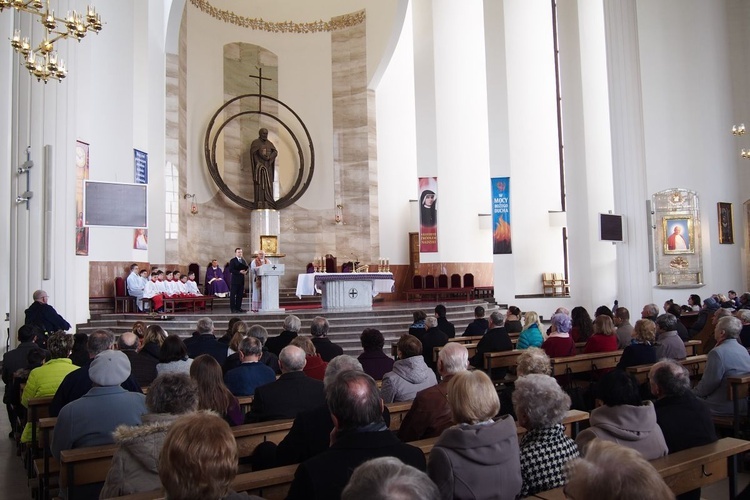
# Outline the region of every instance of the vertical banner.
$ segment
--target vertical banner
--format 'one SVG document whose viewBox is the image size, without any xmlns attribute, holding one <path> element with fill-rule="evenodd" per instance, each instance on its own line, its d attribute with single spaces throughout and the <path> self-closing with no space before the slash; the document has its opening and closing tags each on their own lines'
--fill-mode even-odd
<svg viewBox="0 0 750 500">
<path fill-rule="evenodd" d="M 493 254 L 512 254 L 511 237 L 510 210 L 509 195 L 509 187 L 510 181 L 509 177 L 503 177 L 501 178 L 492 178 L 492 204 L 493 234 Z"/>
<path fill-rule="evenodd" d="M 78 140 L 76 143 L 75 152 L 76 160 L 76 192 L 75 196 L 76 212 L 76 255 L 87 256 L 89 247 L 89 228 L 84 227 L 83 198 L 84 180 L 89 179 L 89 144 Z"/>
<path fill-rule="evenodd" d="M 148 153 L 135 149 L 134 150 L 134 181 L 138 184 L 148 184 Z M 148 229 L 134 229 L 134 241 L 133 248 L 139 250 L 148 250 Z"/>
<path fill-rule="evenodd" d="M 437 213 L 436 209 L 437 197 L 437 177 L 423 177 L 419 179 L 419 196 L 420 218 L 420 252 L 427 253 L 434 253 L 438 251 L 437 232 Z"/>
</svg>

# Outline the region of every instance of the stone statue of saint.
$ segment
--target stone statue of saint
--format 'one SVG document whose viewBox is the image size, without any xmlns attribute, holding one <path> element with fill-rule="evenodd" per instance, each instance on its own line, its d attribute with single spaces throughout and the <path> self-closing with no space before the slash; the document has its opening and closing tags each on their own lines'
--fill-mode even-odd
<svg viewBox="0 0 750 500">
<path fill-rule="evenodd" d="M 275 203 L 273 197 L 273 186 L 275 163 L 278 152 L 274 145 L 268 138 L 268 130 L 262 127 L 259 131 L 259 138 L 254 140 L 250 147 L 250 153 L 251 157 L 254 189 L 254 200 L 257 208 L 262 209 L 275 209 Z"/>
</svg>

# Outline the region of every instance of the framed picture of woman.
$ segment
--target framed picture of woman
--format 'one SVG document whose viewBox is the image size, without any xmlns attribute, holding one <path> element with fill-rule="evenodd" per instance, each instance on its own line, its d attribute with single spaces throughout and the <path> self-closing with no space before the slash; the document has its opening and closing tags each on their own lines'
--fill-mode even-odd
<svg viewBox="0 0 750 500">
<path fill-rule="evenodd" d="M 695 244 L 693 230 L 693 221 L 691 217 L 687 216 L 665 216 L 663 219 L 663 244 L 664 254 L 690 254 L 695 253 Z"/>
<path fill-rule="evenodd" d="M 718 218 L 718 222 L 719 244 L 734 244 L 733 231 L 733 223 L 732 204 L 724 202 L 717 203 Z"/>
</svg>

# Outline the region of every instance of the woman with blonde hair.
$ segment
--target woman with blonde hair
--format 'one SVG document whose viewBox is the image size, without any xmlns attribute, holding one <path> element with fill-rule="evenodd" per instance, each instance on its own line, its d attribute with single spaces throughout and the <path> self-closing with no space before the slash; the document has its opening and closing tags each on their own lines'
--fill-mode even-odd
<svg viewBox="0 0 750 500">
<path fill-rule="evenodd" d="M 583 353 L 606 352 L 617 351 L 617 343 L 616 330 L 611 317 L 604 315 L 598 315 L 593 324 L 593 334 L 587 339 Z"/>
<path fill-rule="evenodd" d="M 530 347 L 541 347 L 541 346 L 545 339 L 544 335 L 539 327 L 540 322 L 538 314 L 533 311 L 528 311 L 523 315 L 524 321 L 524 327 L 519 336 L 516 348 L 519 349 L 526 349 Z"/>
<path fill-rule="evenodd" d="M 151 357 L 157 361 L 160 361 L 160 349 L 168 335 L 160 325 L 150 325 L 146 328 L 140 352 Z"/>
<path fill-rule="evenodd" d="M 244 416 L 240 408 L 238 400 L 225 385 L 221 368 L 217 361 L 210 355 L 204 354 L 196 357 L 190 367 L 189 373 L 191 378 L 197 383 L 198 391 L 198 410 L 211 410 L 217 413 L 232 426 L 241 425 L 244 421 Z"/>
<path fill-rule="evenodd" d="M 463 371 L 455 374 L 448 384 L 447 397 L 453 420 L 457 425 L 444 430 L 433 447 L 428 465 L 428 474 L 438 486 L 443 499 L 484 498 L 515 499 L 521 491 L 522 480 L 516 424 L 512 417 L 506 415 L 497 420 L 493 420 L 500 410 L 500 404 L 496 390 L 490 378 L 482 371 Z"/>
<path fill-rule="evenodd" d="M 645 364 L 652 364 L 657 362 L 657 355 L 655 345 L 654 347 L 656 326 L 654 322 L 649 319 L 641 319 L 636 322 L 633 329 L 631 344 L 626 346 L 616 368 L 623 369 L 631 366 L 635 366 Z"/>
</svg>

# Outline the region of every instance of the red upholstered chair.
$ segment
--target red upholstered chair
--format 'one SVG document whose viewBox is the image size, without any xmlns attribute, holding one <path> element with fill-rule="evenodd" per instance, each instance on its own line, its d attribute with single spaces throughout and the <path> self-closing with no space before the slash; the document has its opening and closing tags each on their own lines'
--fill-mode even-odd
<svg viewBox="0 0 750 500">
<path fill-rule="evenodd" d="M 448 288 L 448 276 L 445 274 L 440 274 L 438 277 L 438 288 Z"/>
<path fill-rule="evenodd" d="M 135 297 L 127 296 L 127 289 L 124 278 L 116 276 L 114 286 L 114 299 L 115 313 L 125 312 L 129 312 L 133 311 L 135 304 Z"/>
<path fill-rule="evenodd" d="M 306 273 L 314 273 L 315 271 L 315 267 L 312 262 L 311 262 L 307 264 L 306 269 Z"/>
<path fill-rule="evenodd" d="M 453 288 L 461 288 L 461 276 L 458 274 L 452 274 L 450 278 L 450 287 Z"/>
<path fill-rule="evenodd" d="M 424 280 L 425 284 L 425 289 L 434 289 L 435 287 L 435 277 L 431 275 L 427 275 Z"/>
<path fill-rule="evenodd" d="M 474 278 L 473 274 L 469 273 L 465 273 L 463 279 L 463 283 L 464 287 L 469 288 L 473 288 L 474 286 Z"/>
<path fill-rule="evenodd" d="M 414 275 L 412 279 L 412 289 L 422 289 L 424 288 L 424 284 L 423 277 L 420 275 Z"/>
</svg>

